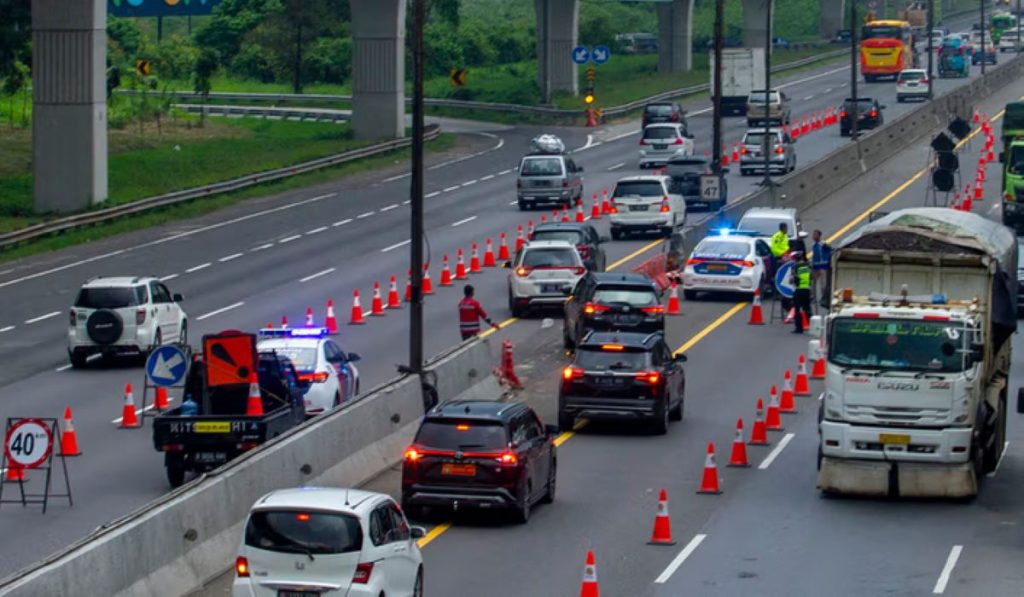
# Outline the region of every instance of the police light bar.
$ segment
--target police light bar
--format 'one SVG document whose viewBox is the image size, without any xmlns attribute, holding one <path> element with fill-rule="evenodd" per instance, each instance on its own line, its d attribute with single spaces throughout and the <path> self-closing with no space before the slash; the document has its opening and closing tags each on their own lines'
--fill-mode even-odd
<svg viewBox="0 0 1024 597">
<path fill-rule="evenodd" d="M 321 327 L 312 327 L 310 328 L 266 328 L 258 330 L 258 336 L 262 338 L 323 338 L 329 335 L 327 328 Z"/>
</svg>

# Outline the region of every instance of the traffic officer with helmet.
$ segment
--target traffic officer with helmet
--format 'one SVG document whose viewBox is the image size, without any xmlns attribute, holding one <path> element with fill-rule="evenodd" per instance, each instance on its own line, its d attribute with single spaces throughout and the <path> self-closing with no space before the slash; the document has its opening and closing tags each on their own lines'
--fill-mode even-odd
<svg viewBox="0 0 1024 597">
<path fill-rule="evenodd" d="M 794 265 L 791 275 L 791 280 L 794 287 L 793 310 L 795 328 L 793 333 L 800 334 L 804 332 L 803 324 L 804 316 L 810 317 L 811 301 L 811 267 L 804 252 L 799 251 L 794 254 Z"/>
<path fill-rule="evenodd" d="M 478 335 L 481 329 L 479 319 L 485 321 L 494 329 L 499 329 L 500 326 L 492 321 L 484 310 L 482 306 L 474 297 L 474 286 L 467 284 L 464 288 L 464 298 L 458 303 L 460 335 L 464 341 Z"/>
</svg>

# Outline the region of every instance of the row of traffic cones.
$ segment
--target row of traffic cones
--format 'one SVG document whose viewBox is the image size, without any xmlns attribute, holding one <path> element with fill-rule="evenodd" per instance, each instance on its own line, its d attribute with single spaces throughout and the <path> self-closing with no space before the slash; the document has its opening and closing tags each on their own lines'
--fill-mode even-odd
<svg viewBox="0 0 1024 597">
<path fill-rule="evenodd" d="M 822 111 L 815 112 L 800 119 L 795 119 L 795 124 L 785 124 L 781 126 L 783 132 L 788 133 L 794 139 L 807 135 L 812 132 L 820 130 L 839 123 L 839 111 L 832 106 Z M 726 167 L 731 162 L 738 163 L 740 159 L 742 150 L 739 142 L 733 142 L 731 154 L 727 143 L 722 145 L 721 164 Z"/>
<path fill-rule="evenodd" d="M 985 143 L 981 149 L 973 183 L 968 183 L 962 194 L 958 191 L 950 205 L 953 210 L 964 211 L 972 211 L 974 201 L 983 201 L 984 193 L 984 184 L 987 178 L 987 168 L 995 160 L 994 143 L 995 139 L 988 114 L 981 114 L 975 109 L 973 117 L 974 124 L 980 124 L 981 131 L 985 136 Z"/>
</svg>

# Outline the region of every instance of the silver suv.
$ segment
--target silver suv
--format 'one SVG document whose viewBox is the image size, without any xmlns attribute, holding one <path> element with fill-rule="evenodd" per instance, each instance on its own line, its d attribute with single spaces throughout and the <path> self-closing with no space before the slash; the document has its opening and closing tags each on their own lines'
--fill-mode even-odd
<svg viewBox="0 0 1024 597">
<path fill-rule="evenodd" d="M 765 169 L 765 152 L 769 154 L 768 166 L 770 170 L 785 174 L 795 170 L 797 159 L 794 141 L 785 130 L 777 128 L 757 128 L 747 130 L 741 143 L 740 166 L 741 175 L 749 175 L 758 171 L 763 173 Z"/>
<path fill-rule="evenodd" d="M 563 154 L 535 153 L 523 157 L 518 167 L 517 188 L 519 210 L 527 210 L 540 203 L 554 203 L 572 207 L 583 195 L 583 168 L 579 166 L 568 156 Z"/>
<path fill-rule="evenodd" d="M 172 294 L 159 279 L 151 277 L 97 277 L 89 280 L 82 286 L 69 313 L 68 350 L 71 365 L 76 368 L 84 367 L 93 355 L 145 355 L 156 346 L 173 342 L 187 344 L 187 317 L 179 304 L 183 299 L 181 294 Z"/>
</svg>

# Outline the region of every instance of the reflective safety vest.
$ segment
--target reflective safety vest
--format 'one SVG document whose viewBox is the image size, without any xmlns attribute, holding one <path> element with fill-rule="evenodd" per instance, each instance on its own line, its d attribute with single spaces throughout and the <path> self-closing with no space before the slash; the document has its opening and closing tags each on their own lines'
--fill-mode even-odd
<svg viewBox="0 0 1024 597">
<path fill-rule="evenodd" d="M 481 327 L 479 321 L 481 319 L 487 320 L 487 315 L 478 301 L 471 297 L 465 297 L 458 304 L 459 314 L 460 331 L 463 333 L 479 333 Z"/>
<path fill-rule="evenodd" d="M 789 251 L 789 240 L 787 234 L 780 230 L 771 237 L 771 244 L 770 248 L 772 253 L 775 257 L 780 257 Z"/>
<path fill-rule="evenodd" d="M 796 265 L 794 269 L 794 276 L 796 283 L 796 289 L 810 289 L 811 285 L 811 267 L 805 262 Z"/>
</svg>

